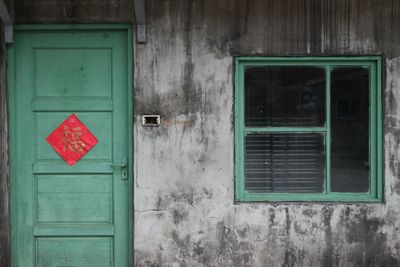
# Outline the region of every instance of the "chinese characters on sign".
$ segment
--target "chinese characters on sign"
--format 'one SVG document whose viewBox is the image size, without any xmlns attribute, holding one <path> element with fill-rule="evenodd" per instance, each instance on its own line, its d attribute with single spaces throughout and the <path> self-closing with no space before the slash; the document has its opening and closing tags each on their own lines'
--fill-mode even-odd
<svg viewBox="0 0 400 267">
<path fill-rule="evenodd" d="M 91 149 L 98 143 L 98 140 L 76 116 L 77 115 L 72 114 L 53 131 L 46 139 L 46 140 L 53 148 L 68 164 L 72 166 L 79 160 Z"/>
</svg>

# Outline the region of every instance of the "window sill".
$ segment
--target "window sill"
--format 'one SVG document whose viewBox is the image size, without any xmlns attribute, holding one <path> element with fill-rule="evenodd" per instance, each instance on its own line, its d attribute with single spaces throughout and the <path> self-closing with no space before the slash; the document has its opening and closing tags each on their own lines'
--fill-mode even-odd
<svg viewBox="0 0 400 267">
<path fill-rule="evenodd" d="M 383 198 L 374 194 L 368 193 L 333 193 L 329 194 L 319 193 L 308 193 L 304 194 L 300 193 L 250 193 L 245 193 L 241 196 L 237 196 L 236 201 L 237 203 L 248 202 L 301 202 L 305 203 L 312 202 L 320 202 L 327 203 L 331 202 L 336 203 L 383 203 Z"/>
</svg>

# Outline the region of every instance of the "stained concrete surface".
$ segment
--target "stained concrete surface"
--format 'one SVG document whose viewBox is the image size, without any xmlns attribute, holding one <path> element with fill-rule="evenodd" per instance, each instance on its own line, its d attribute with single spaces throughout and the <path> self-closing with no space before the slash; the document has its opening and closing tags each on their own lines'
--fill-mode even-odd
<svg viewBox="0 0 400 267">
<path fill-rule="evenodd" d="M 144 45 L 135 45 L 134 75 L 135 91 L 135 186 L 134 190 L 135 216 L 134 242 L 136 266 L 400 266 L 399 173 L 399 135 L 400 111 L 398 103 L 400 95 L 400 35 L 396 29 L 400 24 L 400 2 L 395 1 L 178 1 L 148 1 L 148 42 Z M 234 72 L 233 57 L 242 55 L 384 55 L 384 116 L 385 132 L 384 157 L 385 203 L 366 204 L 312 203 L 234 203 L 234 175 L 233 86 Z M 143 128 L 140 123 L 140 114 L 161 114 L 163 125 L 158 128 Z"/>
</svg>

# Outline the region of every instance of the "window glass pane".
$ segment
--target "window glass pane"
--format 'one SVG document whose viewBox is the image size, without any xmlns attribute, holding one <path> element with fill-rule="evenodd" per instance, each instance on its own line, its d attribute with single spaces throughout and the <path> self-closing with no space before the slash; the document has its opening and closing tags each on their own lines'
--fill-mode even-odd
<svg viewBox="0 0 400 267">
<path fill-rule="evenodd" d="M 325 69 L 316 67 L 302 67 L 268 66 L 266 67 L 253 67 L 245 69 L 245 126 L 250 127 L 268 127 L 291 126 L 325 126 Z"/>
<path fill-rule="evenodd" d="M 322 192 L 325 172 L 324 139 L 322 135 L 317 133 L 275 133 L 271 134 L 248 134 L 245 138 L 245 188 L 248 192 L 257 193 L 282 192 Z"/>
<path fill-rule="evenodd" d="M 331 181 L 332 191 L 337 192 L 367 192 L 369 189 L 369 171 L 370 167 L 369 160 L 369 70 L 361 67 L 334 68 L 331 73 Z"/>
</svg>

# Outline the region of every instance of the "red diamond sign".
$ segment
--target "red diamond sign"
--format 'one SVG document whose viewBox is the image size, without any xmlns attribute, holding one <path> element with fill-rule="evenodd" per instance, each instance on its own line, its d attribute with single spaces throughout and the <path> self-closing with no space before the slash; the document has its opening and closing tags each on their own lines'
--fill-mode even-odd
<svg viewBox="0 0 400 267">
<path fill-rule="evenodd" d="M 68 164 L 72 166 L 86 154 L 90 150 L 98 143 L 98 140 L 76 116 L 75 114 L 72 114 L 53 131 L 46 139 L 46 140 L 53 148 Z"/>
</svg>

